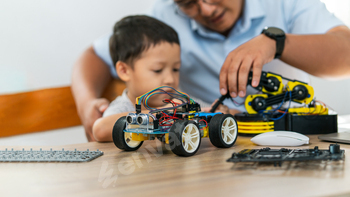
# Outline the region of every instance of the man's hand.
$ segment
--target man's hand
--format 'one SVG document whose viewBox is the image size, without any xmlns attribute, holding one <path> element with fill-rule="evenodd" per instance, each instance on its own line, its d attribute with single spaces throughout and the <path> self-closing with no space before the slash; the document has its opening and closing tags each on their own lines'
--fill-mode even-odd
<svg viewBox="0 0 350 197">
<path fill-rule="evenodd" d="M 84 106 L 80 108 L 79 112 L 79 116 L 81 120 L 85 130 L 86 136 L 89 142 L 93 142 L 96 141 L 93 136 L 92 131 L 92 127 L 94 123 L 98 118 L 102 117 L 103 112 L 106 110 L 109 105 L 109 101 L 107 99 L 103 98 L 99 98 L 87 102 Z"/>
<path fill-rule="evenodd" d="M 75 64 L 73 68 L 72 79 L 72 92 L 77 108 L 78 114 L 80 118 L 85 129 L 88 141 L 95 141 L 92 132 L 92 127 L 94 122 L 99 118 L 109 105 L 109 101 L 105 99 L 98 99 L 102 94 L 103 90 L 105 90 L 106 86 L 110 83 L 112 78 L 108 67 L 103 60 L 98 57 L 95 53 L 92 46 L 86 50 Z"/>
<path fill-rule="evenodd" d="M 276 52 L 276 41 L 262 34 L 245 43 L 229 53 L 221 69 L 220 74 L 220 94 L 225 95 L 229 90 L 231 97 L 234 98 L 238 96 L 243 97 L 246 95 L 246 89 L 248 78 L 249 71 L 252 70 L 253 71 L 252 86 L 254 87 L 258 86 L 263 65 L 273 60 Z"/>
</svg>

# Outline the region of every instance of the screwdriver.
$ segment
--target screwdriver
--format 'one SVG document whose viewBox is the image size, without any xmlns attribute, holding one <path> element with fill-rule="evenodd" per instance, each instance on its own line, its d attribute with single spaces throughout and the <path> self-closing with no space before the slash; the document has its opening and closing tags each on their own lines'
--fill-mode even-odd
<svg viewBox="0 0 350 197">
<path fill-rule="evenodd" d="M 223 102 L 226 98 L 230 98 L 231 97 L 229 93 L 225 94 L 227 95 L 222 95 L 213 106 L 210 111 L 212 113 L 214 113 L 216 109 L 217 109 L 220 104 L 223 104 Z"/>
</svg>

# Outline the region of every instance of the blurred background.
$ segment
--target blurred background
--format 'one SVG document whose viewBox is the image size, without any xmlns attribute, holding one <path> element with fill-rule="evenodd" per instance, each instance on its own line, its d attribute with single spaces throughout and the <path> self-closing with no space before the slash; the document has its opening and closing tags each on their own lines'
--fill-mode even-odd
<svg viewBox="0 0 350 197">
<path fill-rule="evenodd" d="M 73 64 L 85 49 L 90 46 L 93 41 L 100 36 L 111 31 L 112 27 L 116 21 L 127 15 L 146 13 L 156 0 L 105 0 L 101 1 L 91 0 L 0 0 L 0 7 L 0 94 L 8 94 L 54 87 L 69 86 L 71 82 L 71 73 Z M 332 81 L 311 77 L 311 85 L 315 88 L 316 99 L 323 102 L 340 114 L 350 114 L 350 105 L 347 103 L 350 97 L 350 79 Z M 12 144 L 16 145 L 27 144 L 32 145 L 69 143 L 86 142 L 85 136 L 81 127 L 78 127 L 71 141 L 56 142 L 61 138 L 54 135 L 64 136 L 72 134 L 59 131 L 50 134 L 40 133 L 29 136 L 19 136 L 0 139 L 0 145 Z M 330 11 L 342 20 L 346 25 L 350 26 L 350 0 L 322 0 Z"/>
</svg>

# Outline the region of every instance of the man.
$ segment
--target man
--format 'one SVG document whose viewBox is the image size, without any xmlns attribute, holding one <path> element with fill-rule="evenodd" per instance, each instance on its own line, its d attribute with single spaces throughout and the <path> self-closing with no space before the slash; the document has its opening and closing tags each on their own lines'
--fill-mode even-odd
<svg viewBox="0 0 350 197">
<path fill-rule="evenodd" d="M 180 36 L 182 65 L 180 77 L 180 87 L 184 92 L 188 92 L 206 102 L 211 103 L 222 94 L 229 93 L 235 99 L 236 105 L 230 102 L 224 104 L 244 112 L 244 106 L 236 104 L 244 102 L 244 97 L 248 94 L 256 93 L 252 88 L 247 87 L 248 71 L 253 70 L 252 86 L 257 86 L 260 78 L 260 74 L 262 70 L 274 72 L 286 77 L 308 82 L 308 73 L 320 77 L 344 77 L 350 75 L 350 57 L 348 53 L 350 49 L 350 30 L 340 21 L 326 10 L 325 5 L 317 0 L 291 0 L 287 1 L 265 0 L 158 0 L 153 8 L 151 15 L 172 26 Z M 110 72 L 116 78 L 114 66 L 111 62 L 108 49 L 108 35 L 96 41 L 82 56 L 75 66 L 73 72 L 72 88 L 77 105 L 77 109 L 87 133 L 89 141 L 94 139 L 91 137 L 91 127 L 94 121 L 99 117 L 109 104 L 107 100 L 100 97 L 104 88 L 112 78 Z"/>
</svg>

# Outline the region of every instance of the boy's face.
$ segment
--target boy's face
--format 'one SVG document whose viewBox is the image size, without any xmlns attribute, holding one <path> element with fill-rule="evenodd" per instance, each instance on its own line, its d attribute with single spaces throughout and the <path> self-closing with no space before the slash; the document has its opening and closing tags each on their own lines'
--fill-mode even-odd
<svg viewBox="0 0 350 197">
<path fill-rule="evenodd" d="M 161 43 L 151 47 L 147 50 L 142 53 L 140 58 L 135 61 L 133 69 L 130 70 L 130 79 L 127 84 L 129 97 L 135 98 L 151 90 L 160 86 L 170 86 L 176 89 L 178 88 L 179 80 L 179 70 L 181 65 L 180 52 L 180 47 L 176 43 L 171 44 L 167 42 L 161 42 Z M 149 106 L 157 107 L 165 104 L 162 101 L 166 98 L 170 97 L 164 94 L 159 94 L 151 97 L 148 103 Z"/>
</svg>

